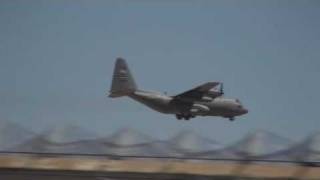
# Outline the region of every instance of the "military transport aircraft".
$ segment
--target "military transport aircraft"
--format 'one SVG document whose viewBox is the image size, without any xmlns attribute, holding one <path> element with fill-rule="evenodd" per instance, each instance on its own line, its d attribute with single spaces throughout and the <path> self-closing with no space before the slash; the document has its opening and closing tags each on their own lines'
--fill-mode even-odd
<svg viewBox="0 0 320 180">
<path fill-rule="evenodd" d="M 174 96 L 169 96 L 163 93 L 146 91 L 138 89 L 133 77 L 125 60 L 121 58 L 117 58 L 116 60 L 110 93 L 109 97 L 115 98 L 118 97 L 127 96 L 159 112 L 167 114 L 175 114 L 176 118 L 179 120 L 183 119 L 188 120 L 197 116 L 219 116 L 227 118 L 231 121 L 233 121 L 235 117 L 248 113 L 248 111 L 241 103 L 238 99 L 232 99 L 223 97 L 223 84 L 219 82 L 207 82 L 193 89 Z M 214 89 L 219 86 L 219 90 Z"/>
</svg>

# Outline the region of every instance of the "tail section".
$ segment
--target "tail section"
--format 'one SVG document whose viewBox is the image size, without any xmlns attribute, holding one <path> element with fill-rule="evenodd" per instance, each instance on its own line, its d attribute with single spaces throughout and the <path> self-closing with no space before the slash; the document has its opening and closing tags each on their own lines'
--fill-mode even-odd
<svg viewBox="0 0 320 180">
<path fill-rule="evenodd" d="M 137 87 L 133 78 L 131 74 L 128 66 L 125 60 L 121 58 L 117 58 L 115 64 L 113 76 L 111 88 L 109 97 L 119 97 L 128 95 L 131 93 L 132 93 L 137 90 Z"/>
</svg>

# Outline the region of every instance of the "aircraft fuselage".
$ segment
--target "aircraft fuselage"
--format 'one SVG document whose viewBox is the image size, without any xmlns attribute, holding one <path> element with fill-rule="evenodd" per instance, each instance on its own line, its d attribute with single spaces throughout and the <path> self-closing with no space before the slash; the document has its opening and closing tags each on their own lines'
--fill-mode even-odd
<svg viewBox="0 0 320 180">
<path fill-rule="evenodd" d="M 183 105 L 176 104 L 172 103 L 173 98 L 170 96 L 161 93 L 155 92 L 142 91 L 138 90 L 127 96 L 147 106 L 152 109 L 162 113 L 169 114 L 176 114 L 187 115 L 188 113 L 193 116 L 218 116 L 230 118 L 241 115 L 245 114 L 249 111 L 243 107 L 240 102 L 236 99 L 223 98 L 223 97 L 216 98 L 209 102 L 196 101 L 192 104 L 201 105 L 209 108 L 209 111 L 201 112 L 183 112 Z"/>
</svg>

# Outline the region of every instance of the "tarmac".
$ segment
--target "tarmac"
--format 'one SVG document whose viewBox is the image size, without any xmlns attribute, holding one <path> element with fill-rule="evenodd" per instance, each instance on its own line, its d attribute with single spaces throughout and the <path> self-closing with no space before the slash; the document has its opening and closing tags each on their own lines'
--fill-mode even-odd
<svg viewBox="0 0 320 180">
<path fill-rule="evenodd" d="M 215 176 L 188 175 L 180 174 L 151 173 L 126 173 L 98 172 L 71 171 L 54 171 L 32 170 L 25 170 L 21 169 L 17 170 L 7 169 L 0 169 L 0 179 L 9 180 L 139 180 L 146 180 L 150 179 L 161 180 L 167 180 L 171 179 L 180 180 L 208 180 L 213 178 L 216 179 L 223 179 L 227 180 L 229 179 L 233 179 L 233 177 Z"/>
<path fill-rule="evenodd" d="M 187 160 L 157 159 L 146 158 L 112 159 L 106 157 L 68 156 L 43 156 L 18 154 L 10 155 L 2 154 L 0 157 L 0 180 L 91 180 L 114 180 L 119 179 L 123 180 L 130 179 L 157 179 L 161 180 L 172 179 L 194 179 L 198 180 L 215 179 L 262 179 L 308 179 L 320 180 L 320 167 L 316 167 L 302 166 L 294 164 L 260 163 L 227 162 L 221 161 Z"/>
</svg>

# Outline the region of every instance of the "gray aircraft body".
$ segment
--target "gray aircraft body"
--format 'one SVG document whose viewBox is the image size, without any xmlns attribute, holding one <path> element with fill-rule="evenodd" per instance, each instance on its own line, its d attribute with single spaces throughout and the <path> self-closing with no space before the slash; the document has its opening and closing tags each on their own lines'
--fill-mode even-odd
<svg viewBox="0 0 320 180">
<path fill-rule="evenodd" d="M 241 103 L 238 99 L 227 98 L 223 97 L 223 84 L 219 82 L 207 82 L 195 88 L 175 96 L 169 96 L 163 93 L 140 90 L 136 84 L 125 60 L 121 58 L 117 58 L 115 65 L 111 88 L 109 96 L 113 98 L 127 96 L 159 112 L 167 114 L 174 114 L 178 120 L 184 119 L 188 120 L 197 116 L 218 116 L 227 118 L 232 121 L 233 121 L 235 117 L 248 113 L 248 111 Z M 214 88 L 221 86 L 218 90 Z"/>
</svg>

